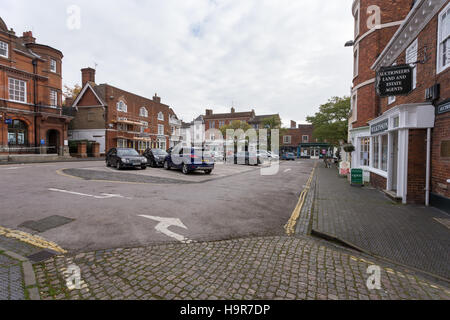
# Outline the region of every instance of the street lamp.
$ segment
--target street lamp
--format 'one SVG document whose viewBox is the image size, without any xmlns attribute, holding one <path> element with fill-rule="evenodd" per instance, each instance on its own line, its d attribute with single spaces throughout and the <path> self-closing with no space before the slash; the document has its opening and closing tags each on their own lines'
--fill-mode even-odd
<svg viewBox="0 0 450 320">
<path fill-rule="evenodd" d="M 347 41 L 344 46 L 347 47 L 355 46 L 354 45 L 354 41 L 352 40 L 348 41 Z"/>
</svg>

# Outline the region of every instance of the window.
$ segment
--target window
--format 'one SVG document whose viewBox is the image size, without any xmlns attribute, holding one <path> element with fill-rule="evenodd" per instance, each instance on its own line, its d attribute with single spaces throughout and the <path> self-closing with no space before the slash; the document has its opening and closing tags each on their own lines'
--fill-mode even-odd
<svg viewBox="0 0 450 320">
<path fill-rule="evenodd" d="M 370 138 L 362 138 L 360 141 L 360 166 L 369 166 L 370 160 Z"/>
<path fill-rule="evenodd" d="M 0 56 L 6 58 L 8 58 L 9 54 L 8 47 L 8 43 L 6 43 L 2 41 L 0 41 Z"/>
<path fill-rule="evenodd" d="M 382 157 L 381 166 L 381 170 L 386 171 L 387 171 L 388 155 L 388 135 L 383 135 L 381 139 Z"/>
<path fill-rule="evenodd" d="M 284 136 L 283 139 L 283 143 L 286 144 L 291 144 L 291 136 Z"/>
<path fill-rule="evenodd" d="M 8 124 L 8 145 L 25 145 L 27 142 L 27 136 L 28 132 L 27 129 L 27 125 L 25 122 L 18 120 L 13 120 L 12 124 Z"/>
<path fill-rule="evenodd" d="M 57 64 L 56 60 L 52 59 L 50 61 L 50 71 L 56 73 L 57 71 Z"/>
<path fill-rule="evenodd" d="M 143 108 L 140 108 L 140 116 L 143 117 L 148 117 L 148 111 L 145 107 L 141 107 Z"/>
<path fill-rule="evenodd" d="M 21 80 L 18 80 L 13 78 L 9 78 L 9 100 L 14 101 L 27 103 L 26 96 L 26 82 Z"/>
<path fill-rule="evenodd" d="M 308 143 L 309 141 L 309 136 L 307 135 L 303 135 L 302 138 L 302 142 L 304 143 Z"/>
<path fill-rule="evenodd" d="M 354 78 L 358 76 L 359 70 L 359 46 L 357 46 L 354 52 L 354 75 L 353 73 Z"/>
<path fill-rule="evenodd" d="M 352 113 L 352 122 L 355 122 L 357 119 L 357 93 L 355 93 L 352 97 L 351 105 Z"/>
<path fill-rule="evenodd" d="M 219 121 L 219 128 L 223 127 L 224 125 L 225 127 L 225 121 Z"/>
<path fill-rule="evenodd" d="M 164 121 L 164 114 L 161 112 L 159 112 L 158 115 L 158 120 L 163 121 Z"/>
<path fill-rule="evenodd" d="M 158 125 L 158 135 L 164 135 L 164 125 Z"/>
<path fill-rule="evenodd" d="M 412 80 L 413 81 L 412 86 L 412 90 L 416 89 L 417 79 L 417 67 L 416 63 L 418 59 L 418 41 L 417 39 L 407 48 L 406 53 L 406 63 L 411 65 L 413 69 Z"/>
<path fill-rule="evenodd" d="M 119 101 L 117 104 L 117 110 L 121 112 L 127 112 L 127 106 L 123 101 Z"/>
<path fill-rule="evenodd" d="M 117 146 L 119 148 L 126 148 L 127 146 L 127 140 L 123 139 L 118 139 Z"/>
<path fill-rule="evenodd" d="M 53 107 L 57 107 L 58 103 L 58 95 L 57 91 L 53 90 L 50 90 L 50 106 Z"/>
<path fill-rule="evenodd" d="M 209 121 L 209 128 L 215 128 L 215 121 Z"/>
<path fill-rule="evenodd" d="M 442 72 L 450 66 L 450 4 L 448 4 L 443 11 L 439 14 L 438 27 L 438 46 L 437 51 L 438 49 L 437 57 L 438 55 L 437 64 L 437 73 Z"/>
<path fill-rule="evenodd" d="M 360 28 L 360 9 L 359 4 L 358 6 L 355 10 L 354 15 L 355 21 L 354 30 L 355 40 L 359 34 Z"/>
<path fill-rule="evenodd" d="M 377 169 L 381 168 L 380 167 L 380 162 L 379 164 L 380 156 L 380 152 L 379 154 L 380 149 L 380 145 L 379 136 L 375 136 L 374 138 L 373 136 L 373 167 Z"/>
</svg>

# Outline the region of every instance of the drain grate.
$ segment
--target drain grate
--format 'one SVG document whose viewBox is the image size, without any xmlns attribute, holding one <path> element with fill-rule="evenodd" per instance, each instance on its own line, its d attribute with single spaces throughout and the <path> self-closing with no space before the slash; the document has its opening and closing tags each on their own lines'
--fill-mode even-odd
<svg viewBox="0 0 450 320">
<path fill-rule="evenodd" d="M 27 221 L 18 226 L 23 227 L 36 231 L 40 233 L 44 232 L 48 230 L 56 228 L 72 222 L 76 220 L 61 216 L 55 215 L 53 216 L 47 217 L 43 219 L 35 221 Z"/>
<path fill-rule="evenodd" d="M 33 263 L 38 263 L 49 259 L 56 255 L 57 255 L 57 253 L 49 250 L 44 250 L 37 253 L 31 255 L 26 257 Z"/>
</svg>

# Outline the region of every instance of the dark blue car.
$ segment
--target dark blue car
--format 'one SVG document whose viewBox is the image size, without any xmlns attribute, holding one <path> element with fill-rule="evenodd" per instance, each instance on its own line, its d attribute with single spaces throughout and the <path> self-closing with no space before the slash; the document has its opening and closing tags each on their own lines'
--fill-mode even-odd
<svg viewBox="0 0 450 320">
<path fill-rule="evenodd" d="M 211 174 L 214 168 L 214 160 L 210 152 L 205 150 L 204 148 L 180 147 L 176 147 L 169 151 L 169 152 L 165 159 L 164 164 L 164 169 L 169 170 L 172 168 L 181 169 L 184 174 L 188 174 L 193 171 L 200 170 L 205 172 L 205 174 Z"/>
<path fill-rule="evenodd" d="M 287 152 L 283 154 L 281 158 L 283 160 L 289 160 L 287 161 L 291 160 L 295 161 L 296 159 L 295 154 L 290 152 Z"/>
</svg>

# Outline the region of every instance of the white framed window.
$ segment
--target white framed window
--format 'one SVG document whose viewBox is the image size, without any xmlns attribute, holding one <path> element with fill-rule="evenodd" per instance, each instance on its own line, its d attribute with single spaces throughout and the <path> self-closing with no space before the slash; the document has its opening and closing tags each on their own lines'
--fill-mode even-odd
<svg viewBox="0 0 450 320">
<path fill-rule="evenodd" d="M 140 108 L 140 116 L 143 117 L 148 117 L 148 111 L 145 107 L 141 107 L 143 108 Z"/>
<path fill-rule="evenodd" d="M 370 138 L 361 138 L 360 141 L 360 166 L 369 166 L 370 162 Z"/>
<path fill-rule="evenodd" d="M 120 148 L 126 148 L 127 146 L 127 140 L 123 139 L 118 139 L 117 143 L 117 147 Z"/>
<path fill-rule="evenodd" d="M 13 101 L 26 103 L 27 101 L 27 85 L 25 81 L 12 78 L 9 78 L 9 100 Z"/>
<path fill-rule="evenodd" d="M 373 144 L 373 167 L 377 169 L 381 168 L 380 167 L 380 136 L 376 136 L 372 138 Z"/>
<path fill-rule="evenodd" d="M 291 136 L 284 136 L 283 139 L 283 143 L 286 144 L 291 144 Z"/>
<path fill-rule="evenodd" d="M 357 93 L 356 91 L 352 97 L 351 102 L 352 118 L 352 122 L 358 121 L 357 120 L 357 113 L 358 107 L 357 109 L 358 103 L 357 97 Z"/>
<path fill-rule="evenodd" d="M 354 78 L 358 76 L 359 72 L 359 46 L 358 44 L 355 48 L 354 53 L 354 62 L 353 68 L 354 66 L 354 72 L 353 76 Z"/>
<path fill-rule="evenodd" d="M 416 89 L 417 81 L 417 65 L 416 63 L 418 59 L 418 39 L 417 39 L 407 48 L 406 53 L 406 63 L 411 65 L 413 69 L 412 80 L 412 90 Z"/>
<path fill-rule="evenodd" d="M 117 104 L 117 110 L 123 112 L 127 112 L 127 106 L 123 101 L 119 101 Z"/>
<path fill-rule="evenodd" d="M 302 138 L 302 142 L 304 143 L 308 143 L 309 141 L 309 136 L 307 135 L 303 135 Z"/>
<path fill-rule="evenodd" d="M 9 56 L 9 48 L 8 43 L 1 41 L 0 42 L 0 56 L 6 58 L 10 57 Z"/>
<path fill-rule="evenodd" d="M 360 6 L 359 2 L 356 8 L 355 7 L 354 15 L 355 23 L 354 28 L 354 32 L 355 40 L 359 34 L 360 30 Z"/>
<path fill-rule="evenodd" d="M 450 65 L 450 3 L 439 13 L 438 22 L 438 29 L 437 62 L 437 74 L 447 69 Z"/>
<path fill-rule="evenodd" d="M 215 121 L 209 121 L 209 128 L 215 128 Z"/>
<path fill-rule="evenodd" d="M 219 121 L 219 128 L 223 127 L 224 125 L 225 127 L 225 121 L 221 121 L 223 120 Z"/>
<path fill-rule="evenodd" d="M 57 71 L 57 64 L 56 60 L 52 59 L 50 61 L 50 71 L 56 73 Z"/>
<path fill-rule="evenodd" d="M 163 121 L 164 121 L 164 114 L 161 112 L 159 112 L 158 115 L 158 120 Z"/>
<path fill-rule="evenodd" d="M 159 123 L 158 128 L 158 135 L 164 135 L 164 125 L 160 125 Z"/>
<path fill-rule="evenodd" d="M 58 103 L 58 94 L 56 90 L 50 90 L 50 106 L 53 107 L 57 107 Z"/>
</svg>

